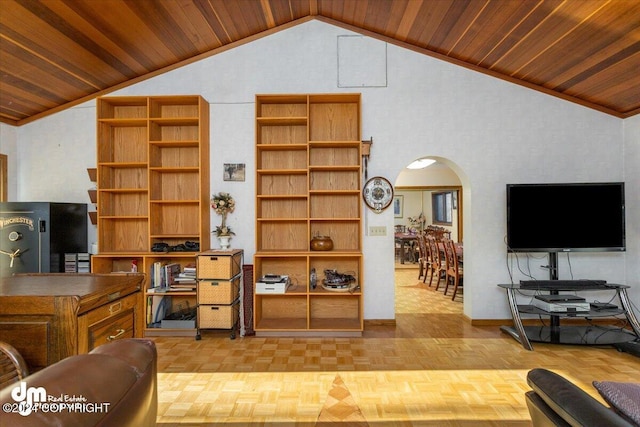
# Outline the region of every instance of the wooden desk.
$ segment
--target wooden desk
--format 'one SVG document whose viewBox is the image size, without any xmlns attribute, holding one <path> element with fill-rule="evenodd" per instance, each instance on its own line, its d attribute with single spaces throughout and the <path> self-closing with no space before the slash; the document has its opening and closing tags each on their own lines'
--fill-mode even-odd
<svg viewBox="0 0 640 427">
<path fill-rule="evenodd" d="M 68 356 L 85 353 L 98 346 L 114 339 L 129 337 L 141 337 L 144 325 L 144 301 L 141 290 L 144 274 L 111 275 L 81 274 L 25 274 L 0 279 L 0 339 L 14 346 L 26 360 L 31 371 L 39 370 Z"/>
</svg>

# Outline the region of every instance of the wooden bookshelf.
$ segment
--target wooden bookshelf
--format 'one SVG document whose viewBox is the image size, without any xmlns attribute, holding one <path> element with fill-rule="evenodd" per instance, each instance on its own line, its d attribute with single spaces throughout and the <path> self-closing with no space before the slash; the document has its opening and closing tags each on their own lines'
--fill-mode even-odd
<svg viewBox="0 0 640 427">
<path fill-rule="evenodd" d="M 291 285 L 285 294 L 255 294 L 254 299 L 254 329 L 258 335 L 281 334 L 360 335 L 363 329 L 362 237 L 360 94 L 258 95 L 256 99 L 256 250 L 254 261 L 256 282 L 264 274 L 289 275 Z M 321 286 L 326 268 L 355 276 L 358 286 L 346 292 L 326 290 Z M 310 240 L 315 234 L 330 236 L 334 244 L 333 251 L 310 251 Z M 317 274 L 317 286 L 313 289 L 309 278 L 313 268 Z"/>
<path fill-rule="evenodd" d="M 171 247 L 190 241 L 199 243 L 200 251 L 210 249 L 209 104 L 203 97 L 195 96 L 158 96 L 102 97 L 97 100 L 97 221 L 99 255 L 92 257 L 92 272 L 105 273 L 116 271 L 130 271 L 132 259 L 138 261 L 138 270 L 146 272 L 145 290 L 150 288 L 149 272 L 154 261 L 175 262 L 182 264 L 195 263 L 197 252 L 170 252 L 166 254 L 151 251 L 155 243 L 165 243 Z M 173 303 L 183 297 L 196 303 L 195 292 L 171 293 Z M 181 334 L 185 331 L 167 331 Z"/>
</svg>

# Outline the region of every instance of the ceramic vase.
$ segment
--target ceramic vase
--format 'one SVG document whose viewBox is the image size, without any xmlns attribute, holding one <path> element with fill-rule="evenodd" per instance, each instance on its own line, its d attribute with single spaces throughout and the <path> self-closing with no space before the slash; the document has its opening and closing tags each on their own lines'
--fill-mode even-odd
<svg viewBox="0 0 640 427">
<path fill-rule="evenodd" d="M 231 236 L 218 236 L 219 243 L 220 245 L 220 249 L 224 251 L 230 250 L 230 242 Z"/>
</svg>

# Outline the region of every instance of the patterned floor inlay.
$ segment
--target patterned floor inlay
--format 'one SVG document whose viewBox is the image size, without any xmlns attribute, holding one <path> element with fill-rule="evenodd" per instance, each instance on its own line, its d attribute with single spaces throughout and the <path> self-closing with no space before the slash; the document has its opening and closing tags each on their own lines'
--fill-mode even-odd
<svg viewBox="0 0 640 427">
<path fill-rule="evenodd" d="M 337 375 L 332 385 L 330 392 L 318 418 L 318 422 L 315 426 L 325 426 L 336 423 L 348 423 L 349 427 L 368 427 L 369 425 L 366 421 L 362 413 L 342 379 Z"/>
</svg>

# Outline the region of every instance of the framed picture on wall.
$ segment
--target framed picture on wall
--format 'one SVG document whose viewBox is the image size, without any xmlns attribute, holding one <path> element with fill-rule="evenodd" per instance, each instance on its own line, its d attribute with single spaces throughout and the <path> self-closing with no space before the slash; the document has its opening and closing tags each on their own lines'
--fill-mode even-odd
<svg viewBox="0 0 640 427">
<path fill-rule="evenodd" d="M 403 196 L 401 195 L 395 195 L 393 199 L 393 205 L 394 217 L 397 218 L 402 218 L 403 216 Z"/>
<path fill-rule="evenodd" d="M 237 163 L 225 163 L 223 169 L 223 181 L 245 181 L 245 164 L 241 163 L 235 164 Z"/>
</svg>

